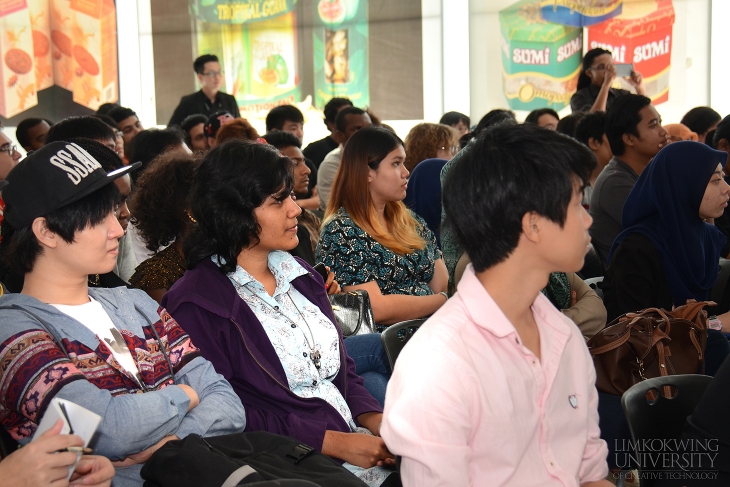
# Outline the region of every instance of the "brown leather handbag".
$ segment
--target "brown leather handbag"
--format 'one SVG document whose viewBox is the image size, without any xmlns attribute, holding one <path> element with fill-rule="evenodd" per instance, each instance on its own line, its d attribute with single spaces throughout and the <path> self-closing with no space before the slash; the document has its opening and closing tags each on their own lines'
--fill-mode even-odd
<svg viewBox="0 0 730 487">
<path fill-rule="evenodd" d="M 702 308 L 716 303 L 688 300 L 687 304 L 670 311 L 654 308 L 650 308 L 637 312 L 622 315 L 588 341 L 587 345 L 593 358 L 597 377 L 596 384 L 598 390 L 610 394 L 621 395 L 634 384 L 649 378 L 671 375 L 704 373 L 704 355 L 707 338 L 707 312 Z"/>
</svg>

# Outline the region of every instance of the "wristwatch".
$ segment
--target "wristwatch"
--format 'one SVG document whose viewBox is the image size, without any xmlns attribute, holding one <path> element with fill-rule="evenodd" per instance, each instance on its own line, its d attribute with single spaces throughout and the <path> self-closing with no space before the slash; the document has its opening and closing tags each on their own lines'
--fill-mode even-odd
<svg viewBox="0 0 730 487">
<path fill-rule="evenodd" d="M 722 322 L 718 319 L 716 315 L 713 315 L 708 317 L 708 328 L 714 330 L 722 330 Z"/>
</svg>

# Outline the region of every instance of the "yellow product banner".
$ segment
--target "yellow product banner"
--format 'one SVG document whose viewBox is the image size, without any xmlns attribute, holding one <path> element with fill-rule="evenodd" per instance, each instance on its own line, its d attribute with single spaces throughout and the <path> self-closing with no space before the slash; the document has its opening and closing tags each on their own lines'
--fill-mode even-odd
<svg viewBox="0 0 730 487">
<path fill-rule="evenodd" d="M 217 13 L 217 20 L 223 22 L 241 23 L 252 20 L 263 19 L 280 15 L 286 13 L 290 10 L 286 0 L 254 0 L 247 2 L 236 2 L 220 3 L 216 5 Z"/>
<path fill-rule="evenodd" d="M 546 99 L 550 104 L 554 103 L 559 104 L 567 104 L 570 100 L 572 98 L 573 92 L 561 93 L 538 88 L 531 83 L 526 83 L 516 92 L 504 94 L 509 99 L 513 99 L 517 98 L 524 103 L 528 103 L 537 98 Z"/>
</svg>

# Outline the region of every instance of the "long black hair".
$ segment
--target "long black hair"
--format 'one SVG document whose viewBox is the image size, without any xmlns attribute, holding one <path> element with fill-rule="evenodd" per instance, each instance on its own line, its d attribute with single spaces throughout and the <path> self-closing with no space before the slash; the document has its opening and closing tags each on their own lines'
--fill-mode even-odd
<svg viewBox="0 0 730 487">
<path fill-rule="evenodd" d="M 283 199 L 289 196 L 293 187 L 292 162 L 271 145 L 232 139 L 210 151 L 196 170 L 195 177 L 190 196 L 192 218 L 196 223 L 191 234 L 184 242 L 183 248 L 189 270 L 193 268 L 203 259 L 217 254 L 221 271 L 225 273 L 235 271 L 238 254 L 245 248 L 258 243 L 261 230 L 253 212 L 270 196 Z"/>
<path fill-rule="evenodd" d="M 720 114 L 710 107 L 701 106 L 699 107 L 695 107 L 688 111 L 683 117 L 680 122 L 699 135 L 706 134 L 711 127 L 719 123 L 722 118 Z"/>
<path fill-rule="evenodd" d="M 584 72 L 591 67 L 595 58 L 601 55 L 606 54 L 612 55 L 612 52 L 605 49 L 599 48 L 594 48 L 586 53 L 583 59 L 582 65 L 582 69 L 580 73 L 577 88 L 579 90 L 588 87 L 591 83 L 591 78 Z"/>
</svg>

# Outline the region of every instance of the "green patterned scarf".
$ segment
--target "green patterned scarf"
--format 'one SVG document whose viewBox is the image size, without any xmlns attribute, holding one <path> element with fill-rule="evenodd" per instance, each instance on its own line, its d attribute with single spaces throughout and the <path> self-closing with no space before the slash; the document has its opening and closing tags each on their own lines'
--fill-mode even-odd
<svg viewBox="0 0 730 487">
<path fill-rule="evenodd" d="M 560 310 L 569 308 L 571 304 L 571 291 L 569 281 L 566 273 L 556 272 L 550 274 L 549 280 L 547 286 L 542 291 L 556 308 Z"/>
</svg>

